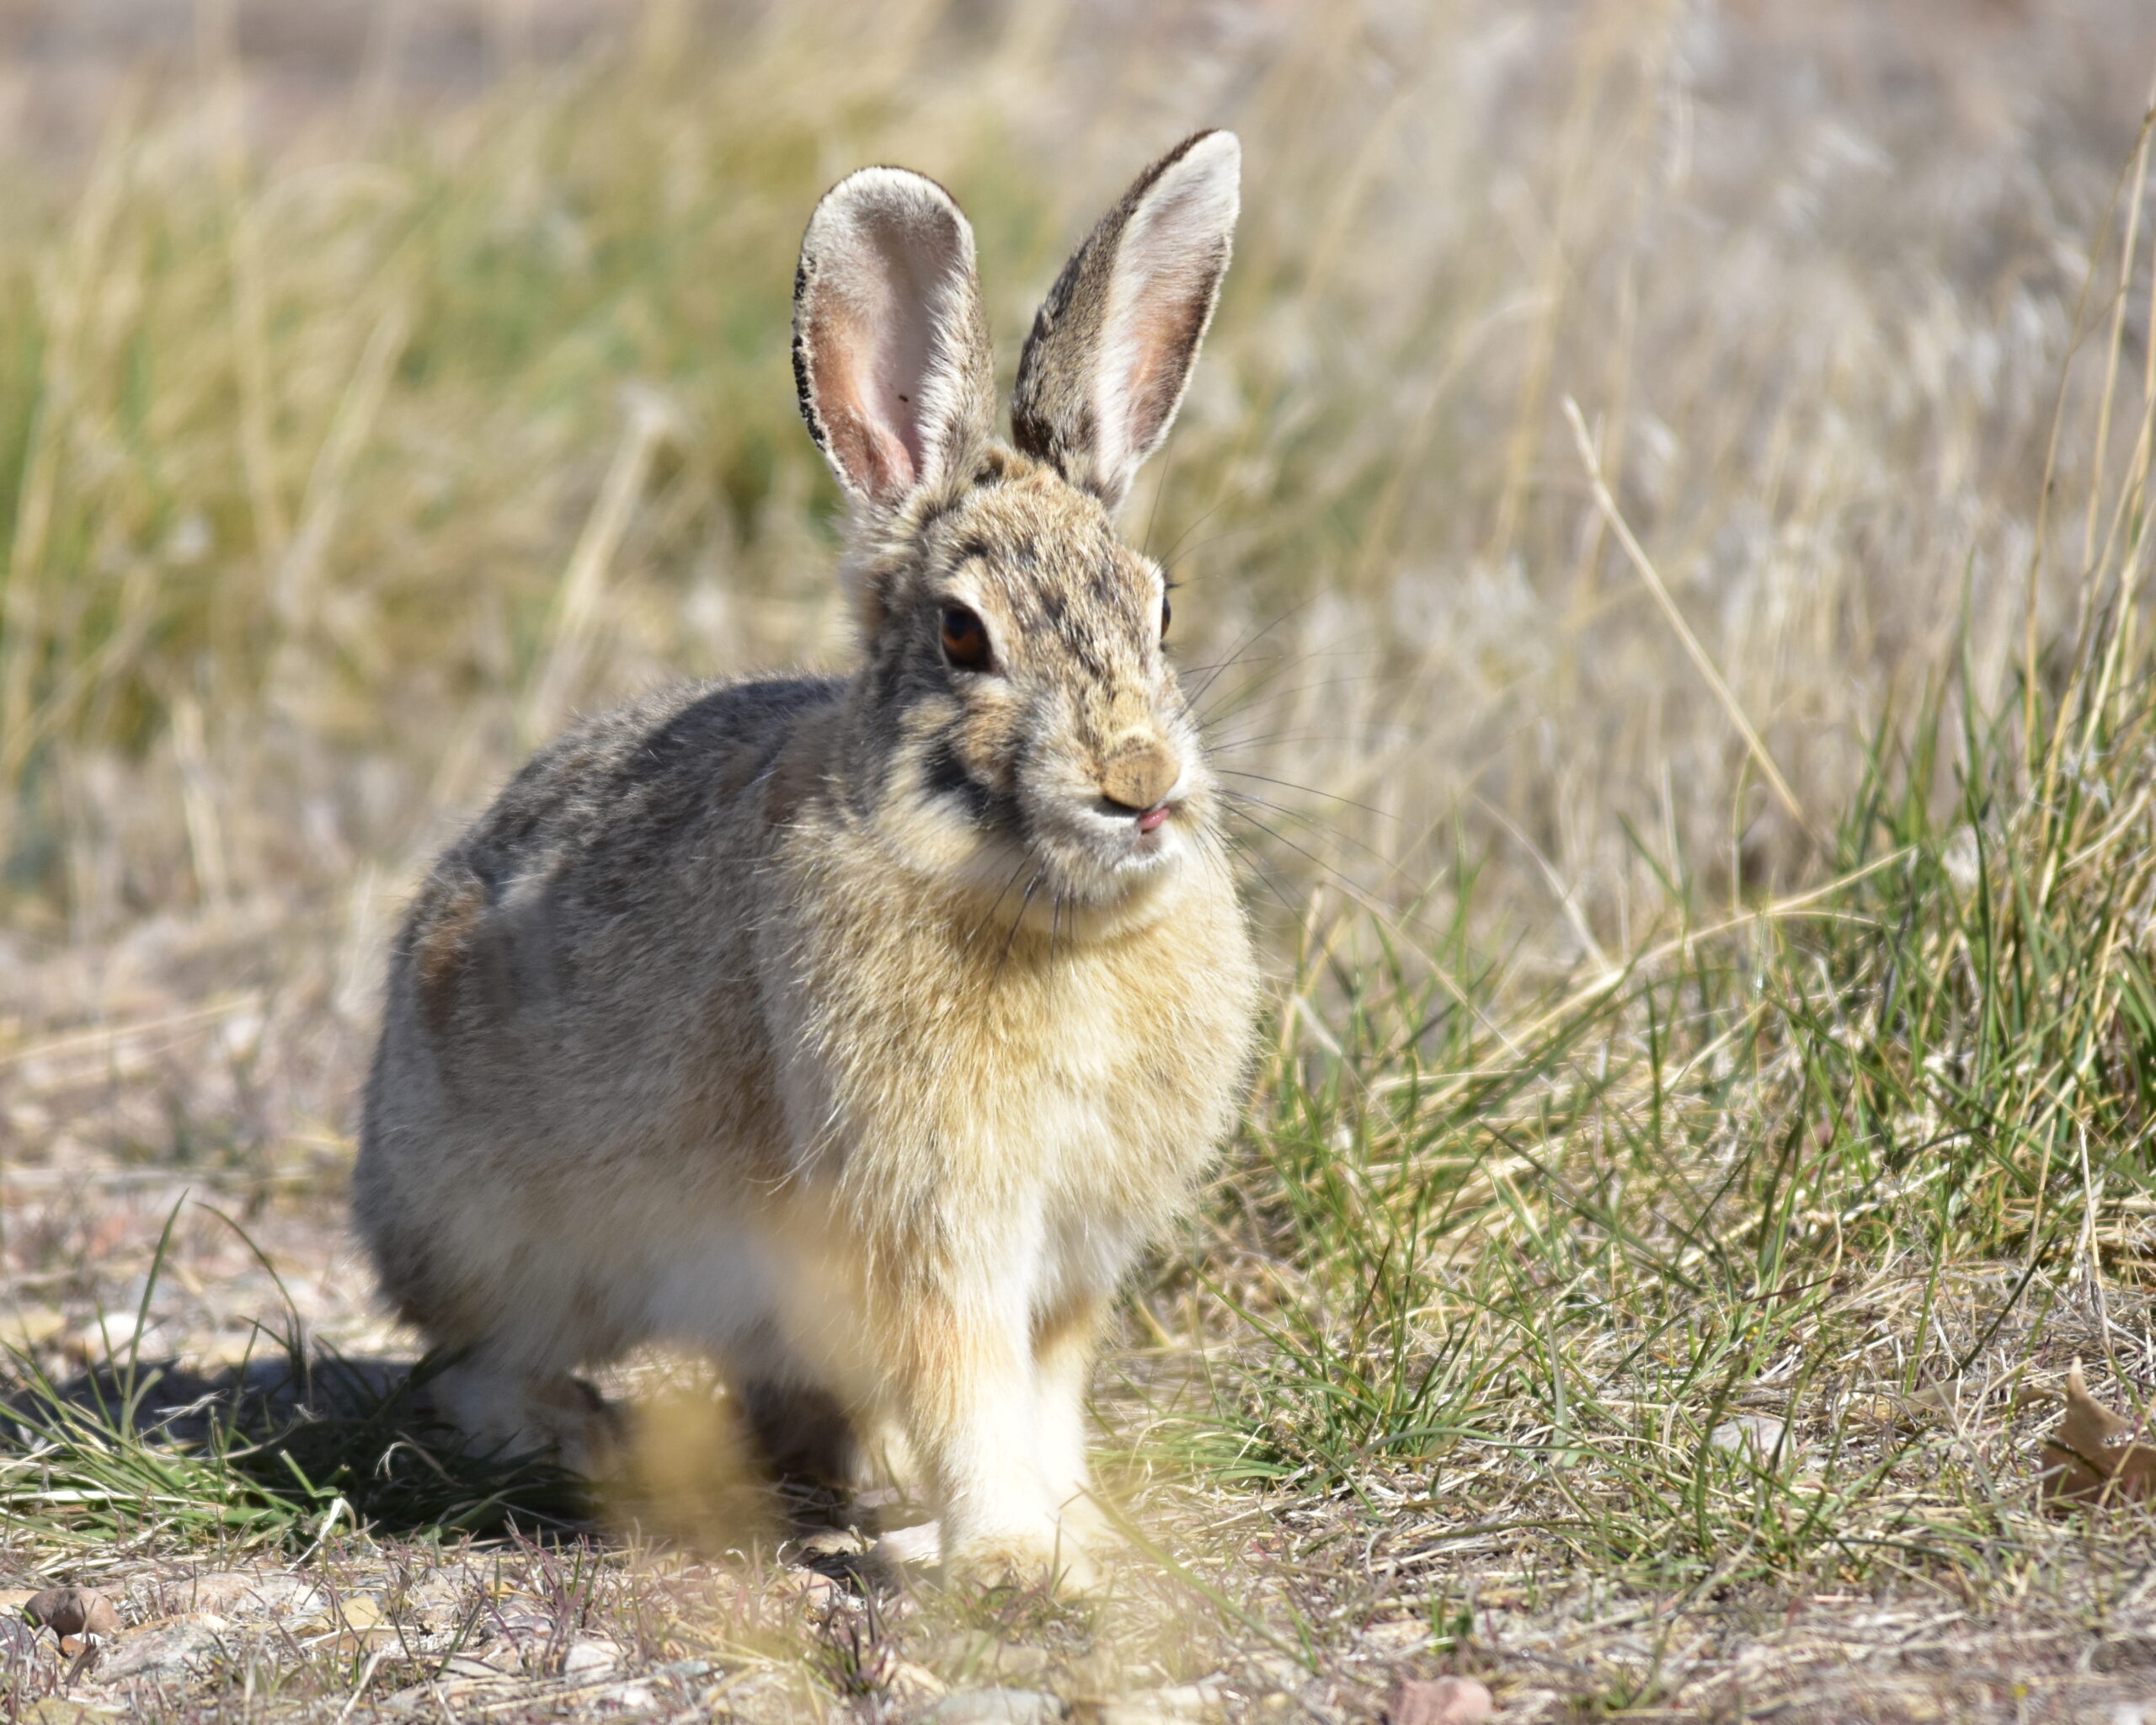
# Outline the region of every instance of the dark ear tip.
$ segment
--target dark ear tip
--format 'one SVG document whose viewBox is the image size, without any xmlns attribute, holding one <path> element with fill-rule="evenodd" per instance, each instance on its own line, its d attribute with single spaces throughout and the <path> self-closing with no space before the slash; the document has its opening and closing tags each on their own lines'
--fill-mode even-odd
<svg viewBox="0 0 2156 1725">
<path fill-rule="evenodd" d="M 1155 171 L 1165 171 L 1198 153 L 1219 156 L 1224 163 L 1239 174 L 1241 153 L 1241 139 L 1234 131 L 1225 128 L 1204 128 L 1189 134 L 1161 158 Z"/>
</svg>

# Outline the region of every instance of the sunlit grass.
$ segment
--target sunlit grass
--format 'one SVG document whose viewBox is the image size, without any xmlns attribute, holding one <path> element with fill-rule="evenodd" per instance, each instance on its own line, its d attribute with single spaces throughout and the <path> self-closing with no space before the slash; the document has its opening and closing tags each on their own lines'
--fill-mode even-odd
<svg viewBox="0 0 2156 1725">
<path fill-rule="evenodd" d="M 1377 1521 L 1412 1506 L 1432 1542 L 1499 1536 L 1560 1567 L 1670 1588 L 1962 1570 L 1992 1579 L 2004 1554 L 2049 1546 L 2028 1437 L 2070 1359 L 2102 1359 L 2129 1382 L 2142 1365 L 2138 1327 L 2111 1327 L 2107 1298 L 2141 1312 L 2150 1281 L 2148 1101 L 2156 1071 L 2149 952 L 2156 863 L 2155 708 L 2135 612 L 2111 601 L 2139 569 L 2132 554 L 2091 584 L 2110 588 L 2022 741 L 2020 702 L 1989 715 L 1962 689 L 1963 734 L 1941 734 L 1950 704 L 1936 689 L 1910 724 L 1879 737 L 1817 888 L 1700 927 L 1681 900 L 1623 968 L 1524 993 L 1453 941 L 1404 965 L 1397 932 L 1315 895 L 1291 1012 L 1219 1213 L 1227 1243 L 1191 1270 L 1235 1315 L 1230 1341 L 1207 1358 L 1215 1413 L 1178 1428 L 1201 1467 L 1271 1490 L 1349 1494 Z M 1960 762 L 1951 795 L 1931 791 L 1947 754 Z"/>
</svg>

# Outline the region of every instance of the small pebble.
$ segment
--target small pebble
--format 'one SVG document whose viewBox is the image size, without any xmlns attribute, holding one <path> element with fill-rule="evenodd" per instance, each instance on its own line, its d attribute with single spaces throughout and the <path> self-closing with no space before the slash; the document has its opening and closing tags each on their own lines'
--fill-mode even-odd
<svg viewBox="0 0 2156 1725">
<path fill-rule="evenodd" d="M 166 1680 L 197 1673 L 222 1658 L 229 1622 L 213 1614 L 200 1614 L 157 1627 L 140 1630 L 120 1644 L 119 1649 L 91 1673 L 97 1683 L 109 1684 L 137 1678 Z"/>
<path fill-rule="evenodd" d="M 1732 1452 L 1748 1450 L 1754 1458 L 1762 1461 L 1787 1458 L 1794 1449 L 1785 1422 L 1765 1414 L 1741 1414 L 1716 1426 L 1710 1434 L 1710 1441 L 1716 1448 Z"/>
<path fill-rule="evenodd" d="M 622 1662 L 622 1649 L 612 1641 L 600 1637 L 582 1637 L 573 1642 L 567 1650 L 563 1661 L 563 1674 L 573 1677 L 590 1677 L 614 1669 Z"/>
<path fill-rule="evenodd" d="M 1225 1700 L 1220 1683 L 1209 1680 L 1193 1684 L 1134 1691 L 1096 1704 L 1095 1725 L 1181 1725 L 1181 1722 L 1203 1719 L 1218 1714 Z"/>
<path fill-rule="evenodd" d="M 922 1716 L 924 1725 L 1054 1725 L 1065 1717 L 1063 1704 L 1052 1695 L 1031 1690 L 992 1688 L 954 1693 L 945 1697 Z"/>
<path fill-rule="evenodd" d="M 1490 1717 L 1495 1708 L 1491 1690 L 1477 1680 L 1454 1677 L 1404 1682 L 1386 1716 L 1388 1725 L 1474 1725 Z"/>
</svg>

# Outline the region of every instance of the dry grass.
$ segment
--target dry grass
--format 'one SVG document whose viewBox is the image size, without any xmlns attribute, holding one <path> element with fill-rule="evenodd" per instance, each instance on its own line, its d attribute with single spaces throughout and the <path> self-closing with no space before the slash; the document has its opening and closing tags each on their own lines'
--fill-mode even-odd
<svg viewBox="0 0 2156 1725">
<path fill-rule="evenodd" d="M 0 1131 L 8 1277 L 29 1370 L 169 1358 L 229 1368 L 293 1316 L 349 1354 L 397 1354 L 334 1220 L 387 927 L 426 857 L 561 716 L 665 678 L 844 658 L 830 488 L 795 418 L 782 339 L 794 247 L 815 194 L 862 160 L 899 159 L 942 178 L 973 213 L 1005 364 L 1062 251 L 1139 161 L 1194 123 L 1235 125 L 1249 151 L 1246 227 L 1222 312 L 1177 435 L 1127 515 L 1181 580 L 1177 632 L 1239 783 L 1280 985 L 1275 1055 L 1216 1201 L 1139 1300 L 1099 1388 L 1139 1557 L 1106 1605 L 857 1596 L 750 1560 L 691 1564 L 643 1544 L 449 1546 L 438 1599 L 405 1609 L 434 1526 L 533 1483 L 420 1476 L 380 1434 L 170 1459 L 102 1426 L 49 1427 L 29 1471 L 0 1459 L 9 1562 L 123 1584 L 146 1616 L 189 1566 L 297 1558 L 408 1628 L 393 1658 L 343 1623 L 293 1654 L 291 1613 L 235 1616 L 234 1655 L 157 1706 L 206 1709 L 241 1691 L 326 1718 L 444 1674 L 501 1598 L 560 1631 L 495 1632 L 522 1707 L 906 1717 L 993 1674 L 1076 1700 L 1222 1676 L 1190 1706 L 1248 1717 L 1368 1717 L 1402 1671 L 1480 1671 L 1515 1717 L 2075 1717 L 2138 1701 L 2156 1636 L 2138 1509 L 2062 1521 L 2035 1501 L 2039 1398 L 2079 1354 L 2117 1403 L 2147 1395 L 2153 1181 L 2142 1139 L 2156 1065 L 2146 579 L 2153 227 L 2140 128 L 2156 47 L 2145 5 L 1601 5 L 860 6 L 157 7 L 1 11 L 0 527 Z M 627 1701 L 559 1668 L 595 1624 L 657 1677 Z"/>
</svg>

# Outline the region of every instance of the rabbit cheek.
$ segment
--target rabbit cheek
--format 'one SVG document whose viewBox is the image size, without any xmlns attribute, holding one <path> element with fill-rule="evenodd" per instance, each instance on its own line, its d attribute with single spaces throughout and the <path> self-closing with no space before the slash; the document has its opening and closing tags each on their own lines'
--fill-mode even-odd
<svg viewBox="0 0 2156 1725">
<path fill-rule="evenodd" d="M 1007 793 L 999 792 L 967 761 L 957 745 L 946 739 L 928 750 L 922 766 L 922 785 L 930 799 L 954 811 L 969 830 L 979 833 L 1001 830 L 1016 836 L 1015 807 Z"/>
<path fill-rule="evenodd" d="M 879 818 L 887 836 L 917 869 L 951 882 L 981 885 L 993 877 L 999 886 L 1008 877 L 1023 839 L 1023 823 L 1003 764 L 1015 747 L 1016 718 L 1001 703 L 976 705 L 971 712 L 954 702 L 915 711 L 910 726 L 915 738 L 903 746 L 893 767 L 893 782 L 901 793 L 891 798 Z"/>
</svg>

